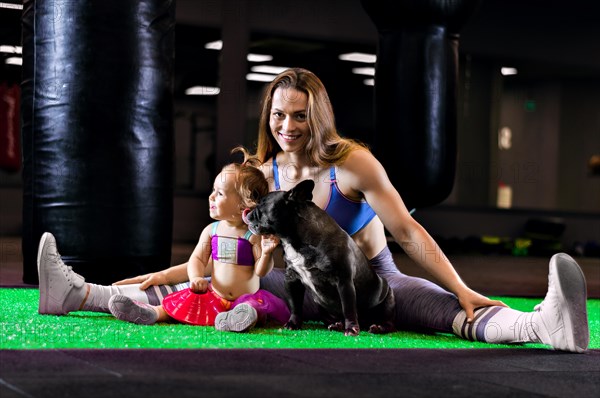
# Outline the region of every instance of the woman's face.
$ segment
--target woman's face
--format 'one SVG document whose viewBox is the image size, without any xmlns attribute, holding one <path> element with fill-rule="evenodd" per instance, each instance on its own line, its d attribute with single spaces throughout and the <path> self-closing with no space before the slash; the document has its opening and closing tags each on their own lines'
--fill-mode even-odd
<svg viewBox="0 0 600 398">
<path fill-rule="evenodd" d="M 306 119 L 308 99 L 306 94 L 293 88 L 277 88 L 273 94 L 269 124 L 272 134 L 279 145 L 284 152 L 295 152 L 304 149 L 310 136 L 310 130 Z"/>
</svg>

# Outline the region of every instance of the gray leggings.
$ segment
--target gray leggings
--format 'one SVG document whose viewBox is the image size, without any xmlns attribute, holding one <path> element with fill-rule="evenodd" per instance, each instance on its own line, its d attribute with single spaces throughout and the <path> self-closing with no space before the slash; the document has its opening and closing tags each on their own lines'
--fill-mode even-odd
<svg viewBox="0 0 600 398">
<path fill-rule="evenodd" d="M 462 309 L 455 295 L 443 289 L 439 286 L 425 279 L 405 275 L 398 270 L 394 262 L 392 254 L 387 247 L 369 262 L 378 274 L 387 280 L 394 293 L 396 304 L 396 318 L 395 323 L 397 330 L 409 329 L 433 332 L 443 332 L 452 333 L 452 323 L 458 312 Z M 285 299 L 284 280 L 284 270 L 277 268 L 261 279 L 261 288 L 266 290 L 280 297 Z M 306 320 L 319 320 L 319 311 L 308 289 L 304 299 L 303 315 Z"/>
</svg>

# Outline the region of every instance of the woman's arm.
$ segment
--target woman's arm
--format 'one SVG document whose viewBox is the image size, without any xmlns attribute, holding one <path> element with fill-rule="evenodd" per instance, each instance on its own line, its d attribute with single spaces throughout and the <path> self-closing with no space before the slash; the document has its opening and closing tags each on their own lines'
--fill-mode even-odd
<svg viewBox="0 0 600 398">
<path fill-rule="evenodd" d="M 505 304 L 498 301 L 492 301 L 470 289 L 462 280 L 448 259 L 434 240 L 424 228 L 411 216 L 399 194 L 390 181 L 382 165 L 368 151 L 354 151 L 343 165 L 344 177 L 351 185 L 353 189 L 362 193 L 367 201 L 377 214 L 387 229 L 409 257 L 426 270 L 457 296 L 461 305 L 467 311 L 467 318 L 472 319 L 474 309 L 484 306 Z"/>
<path fill-rule="evenodd" d="M 164 270 L 121 280 L 112 284 L 117 285 L 140 284 L 140 290 L 146 290 L 148 287 L 156 285 L 174 285 L 188 281 L 187 266 L 188 266 L 188 262 L 173 266 Z"/>
</svg>

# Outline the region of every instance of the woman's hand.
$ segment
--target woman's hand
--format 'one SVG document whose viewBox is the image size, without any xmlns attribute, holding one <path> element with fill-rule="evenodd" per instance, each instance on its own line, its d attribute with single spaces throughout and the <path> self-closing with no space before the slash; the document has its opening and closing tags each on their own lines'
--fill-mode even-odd
<svg viewBox="0 0 600 398">
<path fill-rule="evenodd" d="M 164 285 L 168 284 L 167 278 L 164 273 L 161 271 L 137 276 L 132 278 L 124 279 L 113 283 L 113 285 L 119 285 L 140 284 L 140 290 L 146 290 L 148 287 L 158 285 Z"/>
<path fill-rule="evenodd" d="M 190 288 L 192 292 L 197 293 L 204 293 L 207 291 L 208 287 L 208 282 L 205 278 L 201 277 L 195 277 L 190 280 Z"/>
<path fill-rule="evenodd" d="M 492 306 L 496 306 L 509 307 L 501 301 L 497 300 L 492 300 L 474 291 L 468 288 L 458 296 L 459 302 L 461 306 L 465 311 L 468 324 L 474 320 L 474 311 L 479 308 Z"/>
<path fill-rule="evenodd" d="M 261 249 L 263 254 L 272 254 L 276 248 L 280 243 L 280 239 L 274 235 L 261 235 Z"/>
</svg>

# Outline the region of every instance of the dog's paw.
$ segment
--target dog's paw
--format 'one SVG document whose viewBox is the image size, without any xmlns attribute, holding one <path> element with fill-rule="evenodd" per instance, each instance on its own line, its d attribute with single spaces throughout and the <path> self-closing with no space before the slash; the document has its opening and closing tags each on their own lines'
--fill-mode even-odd
<svg viewBox="0 0 600 398">
<path fill-rule="evenodd" d="M 329 331 L 333 331 L 340 332 L 344 331 L 344 326 L 342 322 L 334 322 L 336 323 L 329 324 L 328 327 L 327 327 Z"/>
<path fill-rule="evenodd" d="M 344 336 L 358 336 L 360 332 L 359 326 L 354 326 L 350 328 L 348 328 L 346 329 L 344 334 L 346 335 Z"/>
<path fill-rule="evenodd" d="M 292 330 L 299 330 L 302 328 L 303 320 L 301 316 L 297 314 L 291 314 L 289 319 L 285 325 L 284 326 L 285 329 Z"/>
<path fill-rule="evenodd" d="M 395 329 L 392 324 L 384 324 L 382 325 L 372 324 L 369 329 L 369 333 L 376 334 L 386 334 L 395 331 Z"/>
<path fill-rule="evenodd" d="M 346 328 L 343 322 L 337 322 L 329 325 L 328 326 L 328 330 L 331 331 L 340 332 L 344 332 L 345 337 L 346 336 L 358 336 L 360 332 L 360 330 L 359 326 L 355 324 L 351 324 L 347 327 Z"/>
<path fill-rule="evenodd" d="M 302 326 L 302 325 L 292 321 L 288 321 L 283 327 L 286 329 L 291 330 L 300 330 Z"/>
</svg>

